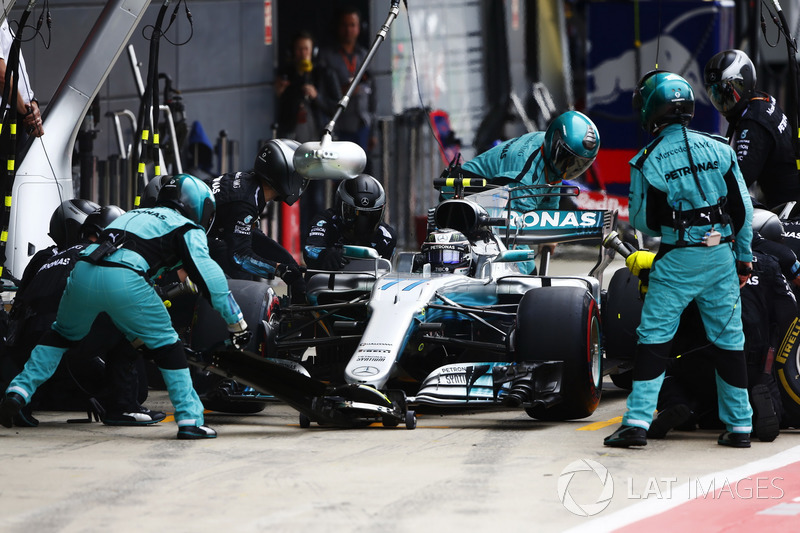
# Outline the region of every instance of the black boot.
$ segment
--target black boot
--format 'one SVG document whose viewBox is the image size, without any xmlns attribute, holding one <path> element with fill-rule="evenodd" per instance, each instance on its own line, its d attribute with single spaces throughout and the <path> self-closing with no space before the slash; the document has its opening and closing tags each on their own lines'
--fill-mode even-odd
<svg viewBox="0 0 800 533">
<path fill-rule="evenodd" d="M 647 432 L 644 428 L 632 426 L 621 425 L 613 434 L 604 439 L 604 445 L 614 447 L 618 447 L 645 446 L 647 443 L 646 438 Z"/>
<path fill-rule="evenodd" d="M 216 438 L 217 434 L 215 430 L 205 425 L 199 426 L 179 426 L 177 438 L 181 440 L 190 440 L 201 439 Z"/>
<path fill-rule="evenodd" d="M 760 383 L 753 386 L 750 392 L 750 402 L 753 409 L 753 432 L 758 439 L 763 442 L 773 442 L 777 437 L 780 430 L 778 417 L 775 411 L 772 401 L 772 397 L 768 388 L 765 384 Z"/>
<path fill-rule="evenodd" d="M 663 439 L 670 430 L 687 422 L 692 417 L 693 413 L 691 409 L 685 404 L 679 404 L 660 410 L 652 423 L 646 434 L 647 438 L 656 439 Z"/>
<path fill-rule="evenodd" d="M 720 445 L 738 448 L 750 448 L 751 444 L 749 433 L 735 433 L 726 431 L 720 435 L 718 439 L 718 444 Z"/>
<path fill-rule="evenodd" d="M 7 428 L 12 428 L 14 419 L 19 413 L 25 403 L 23 397 L 17 393 L 10 391 L 0 403 L 0 425 L 1 425 Z"/>
</svg>

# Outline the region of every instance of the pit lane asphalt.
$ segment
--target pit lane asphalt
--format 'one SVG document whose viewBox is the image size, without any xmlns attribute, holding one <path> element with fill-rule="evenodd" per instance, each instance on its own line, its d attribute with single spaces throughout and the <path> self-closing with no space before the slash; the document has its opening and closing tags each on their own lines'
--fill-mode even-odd
<svg viewBox="0 0 800 533">
<path fill-rule="evenodd" d="M 508 531 L 611 531 L 689 500 L 683 485 L 707 487 L 712 475 L 732 483 L 743 476 L 765 477 L 764 484 L 783 487 L 779 467 L 800 460 L 800 431 L 783 432 L 774 443 L 754 442 L 752 449 L 728 449 L 715 444 L 719 430 L 672 434 L 664 441 L 650 441 L 645 448 L 628 450 L 603 447 L 602 439 L 618 425 L 627 393 L 616 388 L 606 379 L 600 408 L 586 420 L 552 423 L 533 420 L 522 411 L 421 411 L 416 429 L 372 427 L 354 430 L 299 426 L 297 412 L 276 402 L 255 415 L 241 416 L 207 413 L 207 423 L 219 431 L 218 439 L 188 442 L 175 440 L 176 427 L 171 418 L 157 425 L 138 428 L 107 427 L 100 424 L 65 424 L 76 413 L 38 412 L 39 428 L 0 428 L 0 531 L 7 533 L 125 531 L 335 532 Z M 788 510 L 798 503 L 800 494 L 789 488 L 781 492 L 732 494 L 740 510 L 760 496 Z M 759 531 L 795 530 L 797 515 L 774 515 Z M 172 411 L 165 392 L 152 391 L 147 407 Z M 718 512 L 722 529 L 730 509 L 715 502 L 703 509 L 704 516 Z M 586 273 L 590 261 L 566 255 L 571 269 Z M 661 530 L 650 524 L 648 533 Z"/>
</svg>

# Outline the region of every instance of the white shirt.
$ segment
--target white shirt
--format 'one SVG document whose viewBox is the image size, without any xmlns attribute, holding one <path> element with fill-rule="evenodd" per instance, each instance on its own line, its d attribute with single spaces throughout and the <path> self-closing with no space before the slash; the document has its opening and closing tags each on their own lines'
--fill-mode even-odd
<svg viewBox="0 0 800 533">
<path fill-rule="evenodd" d="M 30 84 L 25 62 L 24 57 L 20 49 L 18 76 L 19 78 L 18 88 L 23 100 L 27 105 L 34 98 L 34 94 Z M 14 37 L 6 18 L 0 26 L 0 59 L 6 61 L 8 57 Z"/>
</svg>

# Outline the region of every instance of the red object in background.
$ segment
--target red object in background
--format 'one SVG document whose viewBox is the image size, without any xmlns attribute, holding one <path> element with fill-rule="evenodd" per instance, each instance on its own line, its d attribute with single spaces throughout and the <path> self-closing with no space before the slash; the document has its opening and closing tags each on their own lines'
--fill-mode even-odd
<svg viewBox="0 0 800 533">
<path fill-rule="evenodd" d="M 461 150 L 460 139 L 456 138 L 454 133 L 451 127 L 448 113 L 442 110 L 434 110 L 429 113 L 429 118 L 440 147 L 440 151 L 444 164 L 447 166 Z"/>
<path fill-rule="evenodd" d="M 273 43 L 274 25 L 272 0 L 264 0 L 264 45 L 272 45 Z"/>
<path fill-rule="evenodd" d="M 295 259 L 299 264 L 302 260 L 300 245 L 300 206 L 298 202 L 291 206 L 281 203 L 280 208 L 280 243 Z"/>
<path fill-rule="evenodd" d="M 619 218 L 623 220 L 628 220 L 628 198 L 630 179 L 629 161 L 637 154 L 639 150 L 627 149 L 601 149 L 596 159 L 586 177 L 586 185 L 590 190 L 582 190 L 576 201 L 580 209 L 593 209 L 618 210 Z"/>
</svg>

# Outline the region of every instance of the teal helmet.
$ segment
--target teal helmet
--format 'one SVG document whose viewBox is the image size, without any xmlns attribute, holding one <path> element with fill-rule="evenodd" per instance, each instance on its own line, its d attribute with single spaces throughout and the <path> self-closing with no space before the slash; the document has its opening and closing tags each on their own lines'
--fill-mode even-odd
<svg viewBox="0 0 800 533">
<path fill-rule="evenodd" d="M 188 174 L 179 174 L 166 179 L 158 192 L 156 205 L 169 207 L 175 209 L 187 218 L 208 230 L 213 220 L 216 207 L 214 197 L 210 188 L 200 179 Z"/>
<path fill-rule="evenodd" d="M 659 128 L 667 124 L 676 123 L 687 125 L 694 115 L 695 99 L 691 85 L 681 75 L 661 70 L 653 70 L 644 75 L 638 83 L 633 96 L 633 108 L 639 113 L 641 126 L 650 133 L 654 133 Z"/>
<path fill-rule="evenodd" d="M 555 177 L 547 176 L 548 183 L 555 183 L 565 179 L 572 179 L 578 177 L 590 167 L 598 154 L 600 143 L 599 133 L 594 123 L 585 115 L 577 111 L 567 111 L 556 118 L 546 130 L 543 145 L 543 151 L 547 166 L 547 170 Z"/>
</svg>

